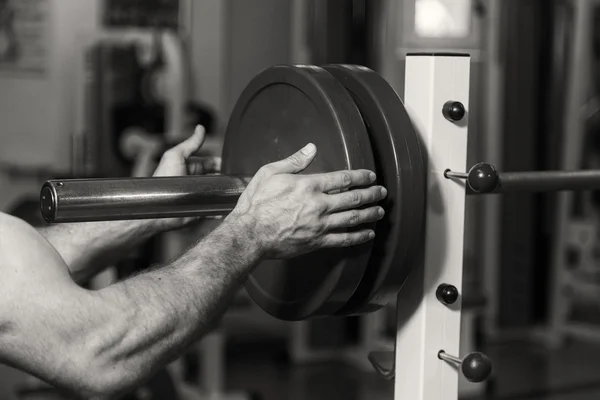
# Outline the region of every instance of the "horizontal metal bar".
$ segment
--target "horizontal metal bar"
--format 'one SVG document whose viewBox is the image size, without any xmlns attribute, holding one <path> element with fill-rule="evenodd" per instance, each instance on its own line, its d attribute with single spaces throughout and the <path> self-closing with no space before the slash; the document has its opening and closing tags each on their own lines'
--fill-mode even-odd
<svg viewBox="0 0 600 400">
<path fill-rule="evenodd" d="M 99 221 L 208 216 L 227 215 L 234 209 L 240 196 L 250 181 L 252 177 L 221 175 L 207 175 L 201 176 L 143 178 L 54 180 L 46 182 L 42 188 L 40 202 L 42 214 L 45 220 L 50 223 L 82 222 Z"/>
<path fill-rule="evenodd" d="M 474 166 L 466 173 L 446 171 L 444 176 L 449 179 L 467 179 L 467 194 L 496 194 L 520 192 L 550 192 L 595 190 L 600 189 L 600 170 L 553 171 L 506 172 L 499 173 L 492 165 L 485 163 L 479 163 Z"/>
<path fill-rule="evenodd" d="M 548 171 L 526 172 L 507 172 L 499 174 L 499 184 L 496 193 L 520 192 L 542 192 L 565 191 L 575 191 L 600 189 L 600 170 L 582 170 L 580 171 Z"/>
</svg>

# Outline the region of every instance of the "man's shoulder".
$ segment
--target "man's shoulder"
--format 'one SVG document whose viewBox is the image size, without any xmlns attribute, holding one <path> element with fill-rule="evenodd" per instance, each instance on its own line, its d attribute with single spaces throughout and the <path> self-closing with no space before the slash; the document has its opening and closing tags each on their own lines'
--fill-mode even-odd
<svg viewBox="0 0 600 400">
<path fill-rule="evenodd" d="M 24 222 L 13 216 L 0 212 L 0 260 L 2 265 L 9 264 L 16 252 L 15 251 L 20 245 L 24 233 L 25 227 L 23 226 Z"/>
<path fill-rule="evenodd" d="M 14 229 L 21 229 L 25 228 L 29 226 L 26 222 L 20 219 L 5 213 L 0 212 L 0 232 L 6 231 L 10 231 Z"/>
<path fill-rule="evenodd" d="M 21 265 L 24 263 L 30 263 L 34 264 L 42 259 L 48 259 L 49 256 L 54 257 L 54 249 L 40 233 L 33 226 L 22 220 L 4 213 L 0 213 L 0 264 L 8 264 Z"/>
<path fill-rule="evenodd" d="M 25 238 L 31 238 L 37 235 L 37 231 L 30 225 L 26 222 L 20 219 L 5 213 L 0 212 L 0 247 L 5 247 L 15 243 L 20 243 Z"/>
<path fill-rule="evenodd" d="M 0 230 L 4 230 L 13 226 L 17 223 L 16 218 L 8 214 L 1 212 L 0 213 Z"/>
</svg>

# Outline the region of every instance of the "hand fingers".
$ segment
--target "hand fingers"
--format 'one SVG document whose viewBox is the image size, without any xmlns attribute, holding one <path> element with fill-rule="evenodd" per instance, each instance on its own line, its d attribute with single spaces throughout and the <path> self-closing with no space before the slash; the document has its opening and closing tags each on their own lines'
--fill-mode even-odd
<svg viewBox="0 0 600 400">
<path fill-rule="evenodd" d="M 205 166 L 203 160 L 200 160 L 192 158 L 188 159 L 188 162 L 186 163 L 188 176 L 189 175 L 202 175 L 206 174 L 206 171 Z"/>
<path fill-rule="evenodd" d="M 265 176 L 269 176 L 277 174 L 288 174 L 299 173 L 308 167 L 314 159 L 318 150 L 315 145 L 311 143 L 306 146 L 302 149 L 289 157 L 283 160 L 272 163 L 265 166 L 258 173 Z"/>
<path fill-rule="evenodd" d="M 219 163 L 220 165 L 220 159 L 215 157 L 190 157 L 187 161 L 187 167 L 188 175 L 195 175 L 212 174 L 220 172 Z"/>
<path fill-rule="evenodd" d="M 372 207 L 362 210 L 355 210 L 338 213 L 325 217 L 325 224 L 330 229 L 349 228 L 368 223 L 376 222 L 384 217 L 385 213 L 382 207 Z"/>
<path fill-rule="evenodd" d="M 331 213 L 353 209 L 366 205 L 376 203 L 386 198 L 387 194 L 387 190 L 381 186 L 375 186 L 364 189 L 356 189 L 336 194 L 327 195 L 326 201 L 328 205 L 327 208 L 327 212 Z"/>
<path fill-rule="evenodd" d="M 322 247 L 329 248 L 334 248 L 349 247 L 365 243 L 371 240 L 375 237 L 375 232 L 372 230 L 366 229 L 359 231 L 355 232 L 341 233 L 333 233 L 325 235 L 322 240 Z"/>
<path fill-rule="evenodd" d="M 203 144 L 205 139 L 205 128 L 201 125 L 197 126 L 193 135 L 189 138 L 168 151 L 183 157 L 185 159 L 186 159 L 199 150 Z"/>
<path fill-rule="evenodd" d="M 344 171 L 339 171 L 315 175 L 311 176 L 311 179 L 315 179 L 317 187 L 323 192 L 330 192 L 338 190 L 347 189 L 353 187 L 366 186 L 375 182 L 376 176 L 372 171 L 364 170 L 346 170 Z"/>
</svg>

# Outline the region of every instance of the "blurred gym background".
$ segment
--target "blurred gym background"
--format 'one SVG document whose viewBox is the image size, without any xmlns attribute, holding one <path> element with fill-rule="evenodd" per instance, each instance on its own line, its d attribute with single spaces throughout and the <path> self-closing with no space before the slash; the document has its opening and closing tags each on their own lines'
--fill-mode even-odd
<svg viewBox="0 0 600 400">
<path fill-rule="evenodd" d="M 298 63 L 307 64 L 348 63 L 365 65 L 381 73 L 402 95 L 405 54 L 412 52 L 466 52 L 472 56 L 469 162 L 487 161 L 503 171 L 600 168 L 600 95 L 600 0 L 0 0 L 0 209 L 38 225 L 42 223 L 37 206 L 39 187 L 48 178 L 148 176 L 165 146 L 187 137 L 197 123 L 208 128 L 208 141 L 201 155 L 212 161 L 206 171 L 218 172 L 220 147 L 230 111 L 245 85 L 263 68 L 276 64 Z M 462 352 L 483 350 L 494 360 L 494 377 L 486 384 L 461 383 L 461 396 L 467 399 L 587 400 L 600 398 L 600 195 L 591 192 L 559 195 L 518 194 L 468 198 Z M 392 348 L 395 335 L 395 306 L 368 316 L 293 323 L 278 322 L 257 308 L 242 291 L 215 331 L 127 399 L 183 399 L 342 400 L 393 399 L 392 384 L 376 374 L 366 357 L 370 351 Z M 209 220 L 194 228 L 157 237 L 87 284 L 91 288 L 100 287 L 167 258 L 211 230 L 219 220 Z M 0 365 L 0 400 L 61 399 L 60 394 L 33 378 Z"/>
</svg>

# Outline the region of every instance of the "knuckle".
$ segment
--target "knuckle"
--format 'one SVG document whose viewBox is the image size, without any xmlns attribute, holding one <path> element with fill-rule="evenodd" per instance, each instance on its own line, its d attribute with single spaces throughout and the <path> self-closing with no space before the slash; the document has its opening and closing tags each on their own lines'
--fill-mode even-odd
<svg viewBox="0 0 600 400">
<path fill-rule="evenodd" d="M 330 208 L 328 203 L 325 201 L 316 201 L 315 203 L 316 205 L 315 206 L 320 215 L 323 215 L 328 213 Z"/>
<path fill-rule="evenodd" d="M 295 167 L 300 167 L 302 163 L 301 162 L 297 155 L 293 155 L 289 157 L 288 158 L 288 162 L 294 166 Z"/>
<path fill-rule="evenodd" d="M 305 200 L 305 204 L 307 204 L 312 215 L 320 215 L 321 212 L 323 208 L 323 202 L 317 199 L 313 198 L 311 199 L 307 199 Z"/>
<path fill-rule="evenodd" d="M 352 237 L 349 234 L 344 237 L 342 242 L 345 247 L 348 247 L 353 245 L 353 241 Z"/>
<path fill-rule="evenodd" d="M 325 237 L 329 231 L 330 232 L 334 227 L 334 226 L 330 220 L 323 220 L 321 224 L 319 226 L 318 236 L 323 237 Z"/>
<path fill-rule="evenodd" d="M 339 186 L 341 178 L 338 175 L 334 174 L 327 174 L 326 177 L 327 182 L 328 186 L 335 187 Z"/>
<path fill-rule="evenodd" d="M 331 229 L 331 221 L 322 220 L 317 224 L 315 224 L 315 228 L 316 236 L 320 236 L 322 237 L 324 233 Z"/>
<path fill-rule="evenodd" d="M 359 206 L 361 203 L 361 198 L 360 194 L 356 191 L 352 191 L 354 192 L 350 192 L 350 202 L 352 206 Z"/>
<path fill-rule="evenodd" d="M 318 240 L 318 244 L 321 248 L 325 248 L 332 247 L 333 245 L 332 240 L 327 236 L 323 236 Z"/>
<path fill-rule="evenodd" d="M 309 179 L 301 179 L 299 183 L 299 187 L 305 191 L 314 191 L 317 185 L 315 181 L 313 179 L 307 178 Z"/>
<path fill-rule="evenodd" d="M 346 171 L 344 171 L 340 173 L 340 179 L 343 187 L 349 187 L 352 182 L 352 178 L 350 172 Z"/>
<path fill-rule="evenodd" d="M 264 177 L 271 175 L 272 168 L 273 170 L 272 164 L 269 164 L 265 165 L 258 170 L 257 175 Z"/>
<path fill-rule="evenodd" d="M 349 219 L 349 223 L 354 226 L 354 225 L 358 225 L 360 221 L 360 214 L 358 211 L 354 211 L 350 213 Z"/>
</svg>

